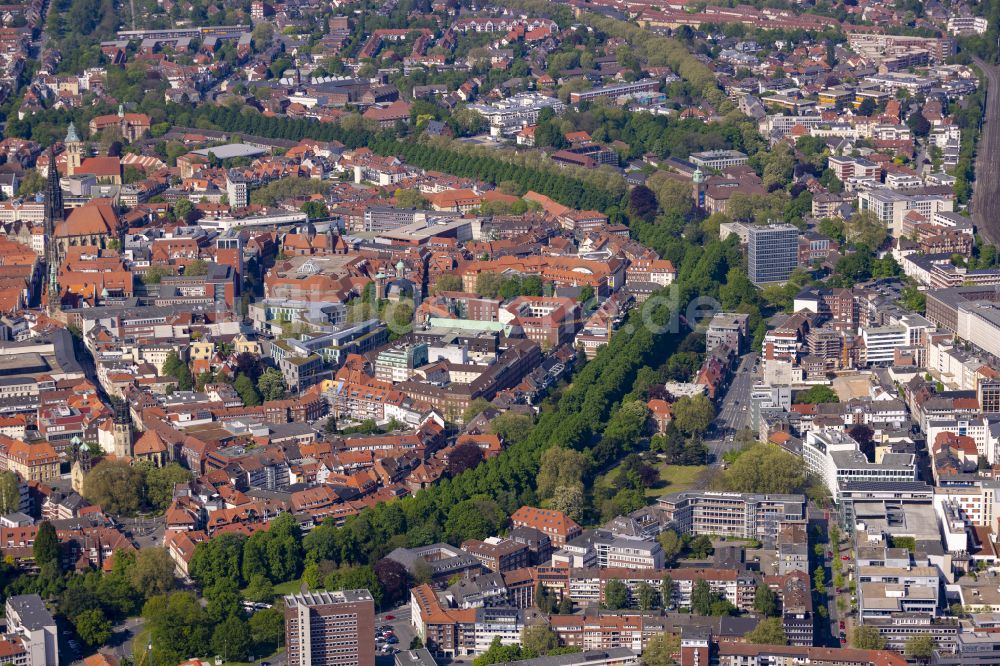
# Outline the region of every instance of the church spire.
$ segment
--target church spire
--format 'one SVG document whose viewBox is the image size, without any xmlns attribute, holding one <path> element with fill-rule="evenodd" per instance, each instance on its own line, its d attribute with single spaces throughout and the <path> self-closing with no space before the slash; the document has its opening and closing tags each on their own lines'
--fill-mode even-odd
<svg viewBox="0 0 1000 666">
<path fill-rule="evenodd" d="M 64 220 L 63 200 L 54 148 L 50 146 L 48 152 L 48 171 L 45 197 L 44 220 L 46 259 L 46 267 L 48 271 L 48 305 L 51 312 L 60 306 L 59 301 L 61 297 L 58 284 L 59 255 L 55 232 L 57 223 Z"/>
<path fill-rule="evenodd" d="M 60 178 L 56 164 L 54 148 L 50 146 L 48 152 L 48 158 L 49 162 L 45 198 L 45 216 L 46 232 L 52 231 L 54 234 L 54 227 L 57 222 L 64 220 L 64 213 L 62 191 L 60 185 Z"/>
</svg>

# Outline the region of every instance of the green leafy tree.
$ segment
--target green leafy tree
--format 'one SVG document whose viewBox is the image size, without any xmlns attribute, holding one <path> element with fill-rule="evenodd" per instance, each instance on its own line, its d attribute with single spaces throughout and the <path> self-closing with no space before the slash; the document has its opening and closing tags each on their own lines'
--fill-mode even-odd
<svg viewBox="0 0 1000 666">
<path fill-rule="evenodd" d="M 907 639 L 904 645 L 904 654 L 908 660 L 913 660 L 926 663 L 931 660 L 936 645 L 933 637 L 928 634 L 921 634 Z"/>
<path fill-rule="evenodd" d="M 698 615 L 708 616 L 712 614 L 712 604 L 718 600 L 718 596 L 712 592 L 711 588 L 705 580 L 698 580 L 694 585 L 691 595 L 691 608 L 692 612 Z"/>
<path fill-rule="evenodd" d="M 344 566 L 327 575 L 324 580 L 324 584 L 327 589 L 366 589 L 371 593 L 377 607 L 381 606 L 383 599 L 383 591 L 373 567 L 369 566 Z"/>
<path fill-rule="evenodd" d="M 780 618 L 765 618 L 760 621 L 754 629 L 744 636 L 749 643 L 767 645 L 787 645 L 787 638 Z"/>
<path fill-rule="evenodd" d="M 826 595 L 826 585 L 825 570 L 822 566 L 818 566 L 813 573 L 813 580 L 814 588 L 819 595 Z"/>
<path fill-rule="evenodd" d="M 558 613 L 564 615 L 573 613 L 573 609 L 574 605 L 572 599 L 567 595 L 563 595 L 559 602 L 558 607 Z"/>
<path fill-rule="evenodd" d="M 436 294 L 449 291 L 463 291 L 464 289 L 462 278 L 457 275 L 449 273 L 443 275 L 436 281 L 432 290 Z"/>
<path fill-rule="evenodd" d="M 712 543 L 711 538 L 703 534 L 692 539 L 688 545 L 688 549 L 689 557 L 696 559 L 704 559 L 710 556 L 714 551 L 714 547 Z"/>
<path fill-rule="evenodd" d="M 164 267 L 158 266 L 151 266 L 142 273 L 141 280 L 145 285 L 153 285 L 160 284 L 163 277 L 170 273 Z"/>
<path fill-rule="evenodd" d="M 680 649 L 680 635 L 676 634 L 664 632 L 651 636 L 642 654 L 642 662 L 647 666 L 675 666 L 676 662 L 674 655 L 679 653 Z"/>
<path fill-rule="evenodd" d="M 270 603 L 274 598 L 275 594 L 272 583 L 264 574 L 258 573 L 253 576 L 244 592 L 244 596 L 251 601 L 263 603 Z"/>
<path fill-rule="evenodd" d="M 849 218 L 844 224 L 845 239 L 850 243 L 876 249 L 880 247 L 888 234 L 886 226 L 872 211 L 862 211 Z"/>
<path fill-rule="evenodd" d="M 674 422 L 677 428 L 688 435 L 700 435 L 706 432 L 715 416 L 714 408 L 708 398 L 702 394 L 695 396 L 685 396 L 676 401 L 672 407 Z"/>
<path fill-rule="evenodd" d="M 491 404 L 488 400 L 481 398 L 475 398 L 466 408 L 463 412 L 463 421 L 466 422 L 470 421 L 487 409 L 493 408 Z"/>
<path fill-rule="evenodd" d="M 623 582 L 617 579 L 613 579 L 608 581 L 605 587 L 605 596 L 604 605 L 606 608 L 614 610 L 627 608 L 629 604 L 629 596 L 627 588 Z"/>
<path fill-rule="evenodd" d="M 46 520 L 41 522 L 38 529 L 32 549 L 34 559 L 36 564 L 40 567 L 50 564 L 54 564 L 58 569 L 60 557 L 60 549 L 58 537 L 55 529 L 51 522 Z"/>
<path fill-rule="evenodd" d="M 243 619 L 236 615 L 231 615 L 215 626 L 211 641 L 212 649 L 227 662 L 246 660 L 253 643 L 249 625 Z"/>
<path fill-rule="evenodd" d="M 239 614 L 241 610 L 242 598 L 237 583 L 230 579 L 219 579 L 214 584 L 203 591 L 206 602 L 205 610 L 210 620 L 216 624 L 228 617 Z"/>
<path fill-rule="evenodd" d="M 161 547 L 149 547 L 139 550 L 136 556 L 134 565 L 129 569 L 128 580 L 136 590 L 140 590 L 146 596 L 166 594 L 173 590 L 176 584 L 174 573 L 175 566 L 173 561 L 166 549 Z"/>
<path fill-rule="evenodd" d="M 640 610 L 650 610 L 656 607 L 659 601 L 659 596 L 655 588 L 647 583 L 641 582 L 637 587 L 637 605 Z"/>
<path fill-rule="evenodd" d="M 151 508 L 158 512 L 163 512 L 168 508 L 172 501 L 174 486 L 188 481 L 192 478 L 190 471 L 172 462 L 162 467 L 150 466 L 145 474 L 145 493 L 146 499 Z"/>
<path fill-rule="evenodd" d="M 20 487 L 19 480 L 15 472 L 9 471 L 2 471 L 0 474 L 0 515 L 5 515 L 20 510 Z"/>
<path fill-rule="evenodd" d="M 521 635 L 521 645 L 525 649 L 539 655 L 544 655 L 559 647 L 559 640 L 557 635 L 544 623 L 525 625 Z"/>
<path fill-rule="evenodd" d="M 458 503 L 449 510 L 445 526 L 445 532 L 449 535 L 451 541 L 459 543 L 467 539 L 477 539 L 481 540 L 500 531 L 503 527 L 507 517 L 500 506 L 490 497 L 483 495 L 478 495 Z"/>
<path fill-rule="evenodd" d="M 25 198 L 30 197 L 44 189 L 46 184 L 46 179 L 38 170 L 32 169 L 25 174 L 21 179 L 18 188 L 18 196 Z"/>
<path fill-rule="evenodd" d="M 428 201 L 419 190 L 405 189 L 397 189 L 394 194 L 397 208 L 407 208 L 426 209 L 428 206 Z"/>
<path fill-rule="evenodd" d="M 194 259 L 185 266 L 184 275 L 189 276 L 204 276 L 208 274 L 208 263 L 202 259 Z"/>
<path fill-rule="evenodd" d="M 233 387 L 240 396 L 246 406 L 259 406 L 262 402 L 261 397 L 249 376 L 241 373 L 234 382 Z"/>
<path fill-rule="evenodd" d="M 268 608 L 256 612 L 249 618 L 249 628 L 257 646 L 256 651 L 261 654 L 268 654 L 278 647 L 284 636 L 284 615 L 278 608 Z"/>
<path fill-rule="evenodd" d="M 836 393 L 830 386 L 822 385 L 815 385 L 806 390 L 797 392 L 795 399 L 796 404 L 838 403 L 839 399 Z"/>
<path fill-rule="evenodd" d="M 683 541 L 675 530 L 671 529 L 667 529 L 657 536 L 657 540 L 663 550 L 665 561 L 668 565 L 674 563 L 682 553 L 683 549 Z"/>
<path fill-rule="evenodd" d="M 74 620 L 77 633 L 84 642 L 93 647 L 105 644 L 110 639 L 112 632 L 112 624 L 100 608 L 94 608 L 80 612 Z"/>
<path fill-rule="evenodd" d="M 284 398 L 286 393 L 287 388 L 282 373 L 274 368 L 269 368 L 260 375 L 257 384 L 258 392 L 265 401 L 272 400 L 278 400 Z"/>
<path fill-rule="evenodd" d="M 662 578 L 660 588 L 660 594 L 662 602 L 662 606 L 665 608 L 669 608 L 673 603 L 674 595 L 674 581 L 668 574 Z"/>
<path fill-rule="evenodd" d="M 508 446 L 513 446 L 525 440 L 531 431 L 532 425 L 532 418 L 529 416 L 512 412 L 506 412 L 496 417 L 489 425 L 489 433 L 498 435 Z"/>
<path fill-rule="evenodd" d="M 804 488 L 807 480 L 806 470 L 802 459 L 786 452 L 778 446 L 771 444 L 755 444 L 743 452 L 723 475 L 721 484 L 724 489 L 734 492 L 767 493 L 781 494 L 797 492 Z"/>
<path fill-rule="evenodd" d="M 770 587 L 762 583 L 757 585 L 753 606 L 754 610 L 761 615 L 768 617 L 774 617 L 778 615 L 780 611 L 780 602 L 775 593 Z"/>
<path fill-rule="evenodd" d="M 175 216 L 178 220 L 185 220 L 190 216 L 194 214 L 194 204 L 189 199 L 181 198 L 174 203 L 173 211 Z"/>
<path fill-rule="evenodd" d="M 553 496 L 559 487 L 570 487 L 581 486 L 585 475 L 588 469 L 588 463 L 584 454 L 572 449 L 561 446 L 555 446 L 546 450 L 542 455 L 540 468 L 537 480 L 537 489 L 538 495 L 542 500 Z"/>
<path fill-rule="evenodd" d="M 83 496 L 92 503 L 100 506 L 108 513 L 128 516 L 135 515 L 141 507 L 142 492 L 144 485 L 144 476 L 142 470 L 123 461 L 104 460 L 88 472 L 84 479 Z"/>
<path fill-rule="evenodd" d="M 302 204 L 301 211 L 305 213 L 309 219 L 325 218 L 329 213 L 325 202 L 317 200 L 312 200 Z"/>
<path fill-rule="evenodd" d="M 199 603 L 195 595 L 189 592 L 175 592 L 169 595 L 161 595 L 150 598 L 143 607 L 142 616 L 150 633 L 156 663 L 161 664 L 182 663 L 190 654 L 203 654 L 211 636 L 211 625 L 204 610 Z"/>
<path fill-rule="evenodd" d="M 198 544 L 192 557 L 189 567 L 191 577 L 195 579 L 203 589 L 211 587 L 219 580 L 226 579 L 241 581 L 241 562 L 245 537 L 233 534 L 223 534 L 212 539 Z"/>
<path fill-rule="evenodd" d="M 551 508 L 562 512 L 572 519 L 577 521 L 581 520 L 586 506 L 586 500 L 582 484 L 571 484 L 573 485 L 558 486 L 552 494 L 550 502 Z"/>
<path fill-rule="evenodd" d="M 515 661 L 536 657 L 537 655 L 523 648 L 519 645 L 503 645 L 500 640 L 500 636 L 495 636 L 488 650 L 473 660 L 473 666 L 490 666 L 493 664 Z"/>
<path fill-rule="evenodd" d="M 880 650 L 885 649 L 886 641 L 877 628 L 871 625 L 857 625 L 852 628 L 850 639 L 850 645 L 855 648 L 870 650 Z"/>
</svg>

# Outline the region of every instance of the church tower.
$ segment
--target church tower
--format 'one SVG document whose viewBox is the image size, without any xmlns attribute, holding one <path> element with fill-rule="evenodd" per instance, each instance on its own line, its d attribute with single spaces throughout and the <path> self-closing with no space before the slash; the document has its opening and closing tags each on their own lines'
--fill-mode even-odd
<svg viewBox="0 0 1000 666">
<path fill-rule="evenodd" d="M 44 222 L 45 244 L 45 259 L 47 275 L 47 300 L 50 313 L 60 309 L 60 304 L 61 295 L 58 284 L 59 258 L 60 254 L 56 237 L 56 226 L 65 219 L 65 214 L 59 174 L 57 169 L 54 148 L 50 146 L 48 152 L 48 170 L 45 194 Z"/>
<path fill-rule="evenodd" d="M 698 208 L 704 208 L 705 202 L 705 193 L 706 187 L 704 183 L 705 177 L 701 169 L 697 167 L 692 177 L 693 189 L 693 197 Z"/>
<path fill-rule="evenodd" d="M 83 142 L 79 137 L 75 128 L 75 125 L 71 122 L 64 142 L 67 156 L 66 169 L 66 175 L 70 176 L 75 174 L 80 167 L 82 162 Z"/>
<path fill-rule="evenodd" d="M 83 495 L 84 481 L 87 474 L 92 469 L 92 460 L 88 449 L 83 447 L 79 437 L 74 437 L 71 442 L 72 446 L 71 453 L 72 466 L 71 467 L 71 482 L 73 490 Z"/>
<path fill-rule="evenodd" d="M 114 454 L 119 460 L 131 457 L 133 452 L 133 432 L 130 409 L 128 404 L 124 401 L 115 402 L 115 411 L 113 419 Z"/>
</svg>

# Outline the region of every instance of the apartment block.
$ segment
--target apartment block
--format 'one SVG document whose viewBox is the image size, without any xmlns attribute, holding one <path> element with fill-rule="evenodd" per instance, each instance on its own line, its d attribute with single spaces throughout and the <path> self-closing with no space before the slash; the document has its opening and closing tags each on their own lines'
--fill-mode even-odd
<svg viewBox="0 0 1000 666">
<path fill-rule="evenodd" d="M 789 224 L 772 224 L 768 225 L 754 225 L 749 228 L 748 243 L 748 267 L 750 281 L 757 285 L 786 281 L 798 264 L 798 228 Z"/>
<path fill-rule="evenodd" d="M 22 638 L 24 646 L 28 654 L 27 665 L 32 666 L 56 666 L 60 664 L 57 628 L 55 620 L 46 608 L 40 596 L 35 594 L 8 597 L 5 606 L 8 633 L 17 635 Z"/>
<path fill-rule="evenodd" d="M 747 344 L 749 335 L 749 315 L 738 313 L 717 313 L 710 322 L 706 334 L 706 351 L 710 351 L 716 347 L 724 345 L 738 353 L 743 353 Z"/>
<path fill-rule="evenodd" d="M 780 523 L 805 519 L 805 495 L 775 495 L 705 491 L 684 491 L 661 496 L 657 501 L 657 509 L 682 532 L 696 534 L 724 535 L 739 538 L 756 538 L 770 541 L 776 537 Z"/>
<path fill-rule="evenodd" d="M 870 462 L 860 450 L 857 441 L 845 433 L 837 430 L 813 430 L 808 432 L 803 445 L 803 458 L 808 469 L 822 479 L 836 502 L 840 502 L 840 489 L 843 482 L 874 482 L 905 483 L 917 480 L 917 472 L 914 454 L 894 453 L 885 453 L 879 463 Z"/>
<path fill-rule="evenodd" d="M 374 634 L 375 626 L 373 597 L 368 590 L 345 590 L 308 592 L 284 596 L 285 636 L 287 663 L 292 666 L 375 666 L 375 651 Z"/>
</svg>

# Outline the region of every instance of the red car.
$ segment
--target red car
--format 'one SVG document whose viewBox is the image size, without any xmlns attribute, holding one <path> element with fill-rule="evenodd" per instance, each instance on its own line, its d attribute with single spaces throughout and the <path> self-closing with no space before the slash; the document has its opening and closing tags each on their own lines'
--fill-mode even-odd
<svg viewBox="0 0 1000 666">
<path fill-rule="evenodd" d="M 844 561 L 848 561 L 850 560 L 850 556 L 846 555 L 844 555 L 840 558 Z"/>
<path fill-rule="evenodd" d="M 395 619 L 396 618 L 392 615 L 387 615 L 383 618 L 387 621 L 390 621 Z"/>
<path fill-rule="evenodd" d="M 841 631 L 845 630 L 846 629 L 846 625 L 844 621 L 843 620 L 839 622 L 839 627 Z"/>
</svg>

